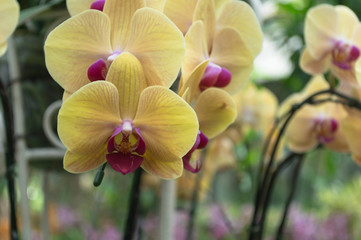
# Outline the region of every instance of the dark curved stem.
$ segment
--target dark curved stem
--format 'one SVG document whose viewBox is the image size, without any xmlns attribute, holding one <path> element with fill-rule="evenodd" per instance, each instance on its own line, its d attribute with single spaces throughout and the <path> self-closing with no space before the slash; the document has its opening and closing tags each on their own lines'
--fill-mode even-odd
<svg viewBox="0 0 361 240">
<path fill-rule="evenodd" d="M 137 224 L 138 213 L 140 194 L 140 187 L 141 177 L 143 170 L 139 167 L 135 172 L 133 179 L 133 180 L 129 201 L 128 213 L 125 228 L 123 240 L 133 240 Z"/>
<path fill-rule="evenodd" d="M 8 190 L 10 206 L 10 234 L 11 240 L 18 240 L 18 232 L 16 214 L 16 196 L 14 174 L 15 176 L 15 160 L 14 129 L 13 114 L 11 106 L 8 95 L 4 86 L 0 79 L 0 89 L 1 103 L 3 108 L 5 124 L 7 145 L 6 152 L 6 174 Z"/>
<path fill-rule="evenodd" d="M 270 178 L 270 182 L 267 189 L 264 202 L 264 206 L 261 213 L 260 230 L 260 239 L 262 239 L 264 226 L 266 220 L 266 216 L 270 202 L 273 190 L 274 187 L 277 179 L 282 170 L 286 169 L 294 160 L 296 156 L 297 157 L 303 156 L 303 154 L 291 153 L 286 157 L 284 161 L 283 161 L 278 165 L 273 173 Z"/>
<path fill-rule="evenodd" d="M 297 160 L 296 165 L 293 172 L 290 187 L 290 192 L 288 197 L 286 203 L 283 213 L 281 222 L 278 228 L 277 234 L 275 239 L 277 240 L 281 240 L 283 236 L 283 230 L 286 223 L 286 221 L 291 203 L 293 199 L 295 193 L 298 180 L 303 161 L 303 159 L 302 155 L 299 155 Z"/>
<path fill-rule="evenodd" d="M 338 100 L 336 102 L 354 108 L 361 110 L 361 103 L 357 100 L 349 97 L 341 93 L 337 92 L 332 88 L 326 90 L 320 91 L 313 94 L 307 98 L 302 102 L 293 106 L 291 110 L 276 120 L 276 125 L 282 122 L 282 126 L 279 132 L 272 150 L 264 175 L 263 180 L 261 177 L 263 174 L 263 168 L 265 156 L 265 153 L 262 154 L 260 162 L 260 166 L 258 174 L 258 179 L 261 179 L 262 183 L 257 187 L 255 206 L 254 212 L 250 228 L 249 240 L 258 239 L 262 239 L 264 220 L 263 215 L 259 216 L 259 211 L 261 207 L 262 209 L 262 204 L 266 204 L 263 197 L 264 192 L 268 188 L 270 179 L 270 173 L 274 160 L 277 149 L 281 138 L 289 122 L 297 111 L 305 104 L 320 104 L 326 102 L 322 100 L 316 100 L 315 98 L 321 95 L 328 94 L 337 96 L 342 99 L 347 101 L 343 102 Z M 270 142 L 267 142 L 264 149 L 268 149 Z M 270 140 L 272 135 L 269 136 Z"/>
</svg>

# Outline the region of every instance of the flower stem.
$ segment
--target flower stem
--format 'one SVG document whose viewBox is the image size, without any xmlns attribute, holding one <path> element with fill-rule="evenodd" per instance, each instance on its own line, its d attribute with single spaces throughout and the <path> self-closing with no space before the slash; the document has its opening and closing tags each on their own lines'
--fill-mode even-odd
<svg viewBox="0 0 361 240">
<path fill-rule="evenodd" d="M 6 153 L 6 175 L 8 188 L 8 192 L 10 205 L 10 234 L 11 240 L 18 240 L 18 233 L 16 213 L 16 195 L 14 175 L 15 175 L 14 171 L 15 167 L 15 159 L 14 155 L 15 151 L 14 140 L 14 132 L 13 113 L 11 107 L 9 98 L 6 90 L 4 86 L 2 81 L 0 79 L 0 90 L 1 102 L 4 114 L 5 125 L 6 133 L 6 140 L 7 144 Z"/>
<path fill-rule="evenodd" d="M 175 180 L 162 180 L 161 185 L 161 200 L 160 205 L 161 203 L 160 216 L 160 240 L 168 240 L 173 239 L 173 234 L 174 220 L 176 201 L 175 194 L 176 196 L 176 184 Z"/>
<path fill-rule="evenodd" d="M 303 160 L 303 158 L 301 154 L 300 156 L 298 156 L 297 162 L 293 172 L 290 187 L 290 192 L 288 197 L 286 203 L 283 213 L 282 219 L 280 224 L 278 228 L 277 234 L 275 239 L 277 240 L 281 240 L 283 235 L 283 231 L 286 221 L 289 209 L 290 206 L 296 189 L 298 177 L 302 166 Z"/>
<path fill-rule="evenodd" d="M 134 174 L 132 186 L 130 195 L 129 200 L 128 213 L 125 228 L 123 240 L 131 240 L 134 238 L 134 234 L 136 230 L 137 222 L 138 212 L 140 193 L 140 187 L 141 177 L 143 170 L 139 167 L 135 172 Z"/>
</svg>

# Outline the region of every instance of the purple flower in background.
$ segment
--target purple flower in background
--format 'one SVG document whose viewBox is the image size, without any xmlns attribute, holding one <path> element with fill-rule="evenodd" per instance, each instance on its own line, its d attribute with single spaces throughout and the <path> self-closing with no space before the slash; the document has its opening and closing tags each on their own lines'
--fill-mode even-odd
<svg viewBox="0 0 361 240">
<path fill-rule="evenodd" d="M 321 224 L 320 229 L 320 235 L 323 237 L 320 239 L 329 240 L 347 240 L 351 239 L 351 238 L 349 234 L 349 225 L 350 221 L 349 216 L 346 215 L 341 213 L 336 213 L 331 215 Z"/>
<path fill-rule="evenodd" d="M 75 224 L 79 223 L 79 218 L 77 214 L 70 208 L 66 206 L 62 205 L 57 208 L 57 216 L 60 228 L 63 229 L 69 228 L 70 227 L 74 227 Z"/>
<path fill-rule="evenodd" d="M 289 218 L 289 222 L 290 222 L 288 230 L 290 232 L 290 236 L 292 240 L 313 240 L 320 239 L 315 236 L 318 236 L 318 225 L 316 220 L 315 217 L 310 215 L 303 212 L 302 213 L 300 209 L 293 207 L 292 207 L 290 211 Z"/>
<path fill-rule="evenodd" d="M 114 226 L 109 224 L 104 227 L 103 234 L 101 239 L 108 240 L 120 240 L 122 239 L 122 235 L 121 232 Z"/>
<path fill-rule="evenodd" d="M 218 240 L 223 238 L 229 234 L 230 234 L 230 232 L 225 222 L 224 216 L 223 215 L 222 210 L 219 205 L 212 205 L 210 208 L 210 217 L 211 215 L 210 222 L 210 232 L 211 230 L 213 236 Z"/>
</svg>

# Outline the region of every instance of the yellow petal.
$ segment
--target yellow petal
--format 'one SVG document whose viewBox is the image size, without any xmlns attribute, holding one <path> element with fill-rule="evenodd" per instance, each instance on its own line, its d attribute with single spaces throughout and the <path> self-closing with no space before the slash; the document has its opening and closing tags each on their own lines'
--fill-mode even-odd
<svg viewBox="0 0 361 240">
<path fill-rule="evenodd" d="M 327 82 L 323 76 L 324 75 L 317 75 L 313 77 L 312 77 L 310 81 L 307 84 L 302 91 L 302 93 L 305 97 L 305 98 L 316 93 L 320 91 L 329 89 L 330 87 L 329 83 Z"/>
<path fill-rule="evenodd" d="M 86 10 L 90 9 L 90 8 L 92 4 L 95 0 L 67 0 L 66 2 L 67 8 L 71 16 L 73 16 L 82 12 Z"/>
<path fill-rule="evenodd" d="M 7 43 L 5 42 L 1 44 L 0 45 L 0 56 L 1 56 L 6 52 L 7 48 Z"/>
<path fill-rule="evenodd" d="M 81 154 L 86 154 L 98 149 L 104 145 L 113 133 L 115 126 L 121 123 L 119 115 L 119 102 L 118 91 L 114 85 L 105 81 L 97 81 L 86 85 L 73 94 L 64 102 L 62 107 L 59 112 L 58 119 L 58 132 L 60 138 L 69 151 L 76 153 Z"/>
<path fill-rule="evenodd" d="M 303 71 L 312 75 L 321 74 L 327 71 L 329 68 L 331 61 L 331 55 L 329 54 L 326 55 L 322 58 L 314 59 L 309 52 L 309 51 L 306 47 L 302 53 L 300 60 L 300 67 L 301 67 Z"/>
<path fill-rule="evenodd" d="M 146 83 L 143 71 L 142 66 L 138 59 L 130 53 L 126 52 L 118 56 L 112 63 L 107 75 L 106 80 L 114 84 L 118 90 L 119 94 L 119 103 L 120 115 L 122 119 L 133 119 L 135 115 L 137 109 L 139 98 L 141 93 L 146 87 Z"/>
<path fill-rule="evenodd" d="M 218 16 L 222 10 L 224 5 L 230 1 L 232 0 L 215 0 L 215 5 L 216 15 Z"/>
<path fill-rule="evenodd" d="M 228 93 L 220 89 L 216 88 L 210 88 L 202 92 L 196 102 L 194 109 L 197 115 L 199 122 L 200 129 L 208 138 L 212 138 L 216 136 L 225 130 L 235 119 L 237 114 L 235 104 L 233 100 Z"/>
<path fill-rule="evenodd" d="M 342 5 L 337 5 L 339 6 L 335 6 L 338 18 L 338 27 L 337 32 L 340 37 L 344 37 L 346 39 L 351 39 L 351 38 L 354 33 L 354 29 L 359 25 L 359 21 L 357 16 L 356 15 L 352 10 L 347 7 Z"/>
<path fill-rule="evenodd" d="M 130 36 L 129 44 L 125 49 L 137 57 L 142 64 L 148 86 L 153 85 L 162 85 L 168 87 L 170 87 L 175 80 L 179 72 L 181 63 L 184 55 L 184 39 L 182 34 L 176 26 L 163 14 L 151 8 L 143 8 L 136 12 L 132 21 L 132 30 Z"/>
<path fill-rule="evenodd" d="M 212 48 L 212 44 L 214 35 L 216 28 L 216 19 L 214 1 L 212 0 L 198 0 L 194 13 L 193 20 L 193 22 L 200 20 L 204 23 L 204 27 L 207 46 L 207 51 L 210 52 Z"/>
<path fill-rule="evenodd" d="M 113 49 L 114 50 L 122 51 L 125 47 L 128 42 L 130 34 L 131 28 L 131 20 L 135 12 L 139 9 L 146 6 L 144 0 L 106 0 L 103 12 L 109 16 L 111 24 L 111 41 Z"/>
<path fill-rule="evenodd" d="M 342 128 L 346 137 L 346 139 L 352 154 L 352 157 L 357 164 L 361 165 L 361 147 L 360 149 L 361 143 L 361 139 L 359 134 L 361 130 L 361 117 L 358 115 L 356 115 L 351 114 L 346 117 L 342 123 Z"/>
<path fill-rule="evenodd" d="M 161 178 L 166 179 L 173 179 L 177 178 L 181 176 L 183 171 L 183 162 L 181 158 L 173 155 L 172 154 L 168 154 L 167 159 L 166 161 L 163 160 L 158 158 L 158 156 L 152 154 L 152 152 L 147 151 L 145 155 L 144 160 L 141 166 L 144 170 L 153 175 L 155 175 Z"/>
<path fill-rule="evenodd" d="M 146 6 L 149 7 L 150 7 L 159 11 L 163 12 L 166 1 L 167 0 L 145 0 Z"/>
<path fill-rule="evenodd" d="M 185 45 L 186 49 L 184 58 L 182 66 L 182 75 L 184 79 L 188 79 L 190 75 L 199 64 L 208 58 L 208 53 L 206 45 L 206 40 L 204 36 L 204 26 L 202 21 L 198 21 L 193 23 L 193 24 L 190 28 L 185 37 Z"/>
<path fill-rule="evenodd" d="M 0 28 L 0 43 L 1 43 L 5 42 L 8 37 L 12 34 L 16 27 L 18 22 L 19 14 L 19 4 L 14 0 L 0 0 L 0 23 L 1 21 Z"/>
<path fill-rule="evenodd" d="M 232 78 L 230 84 L 223 89 L 231 94 L 235 94 L 248 80 L 252 70 L 253 70 L 253 60 L 252 53 L 250 49 L 245 43 L 242 39 L 240 34 L 233 28 L 223 28 L 218 31 L 215 37 L 211 57 L 211 62 L 218 64 L 220 66 L 225 68 L 231 72 Z"/>
<path fill-rule="evenodd" d="M 188 79 L 184 80 L 184 83 L 183 83 L 179 92 L 179 95 L 183 97 L 184 98 L 186 102 L 190 103 L 198 97 L 201 92 L 199 86 L 199 84 L 209 62 L 209 60 L 205 60 L 199 64 L 194 70 L 191 74 Z"/>
<path fill-rule="evenodd" d="M 194 10 L 197 3 L 197 0 L 167 0 L 165 5 L 164 12 L 176 25 L 184 35 L 185 35 L 188 30 L 192 24 Z"/>
<path fill-rule="evenodd" d="M 153 86 L 145 89 L 142 93 L 140 99 L 137 113 L 133 122 L 135 126 L 140 129 L 140 132 L 146 144 L 146 149 L 153 155 L 157 155 L 159 161 L 167 161 L 169 153 L 182 158 L 194 144 L 198 131 L 198 122 L 196 114 L 190 106 L 180 97 L 165 87 Z"/>
<path fill-rule="evenodd" d="M 102 12 L 95 10 L 88 10 L 71 18 L 60 25 L 50 33 L 45 43 L 45 58 L 47 69 L 56 82 L 68 92 L 73 93 L 81 87 L 90 82 L 87 76 L 88 68 L 96 61 L 101 58 L 106 59 L 112 52 L 110 45 L 110 25 L 109 18 Z"/>
<path fill-rule="evenodd" d="M 289 149 L 294 152 L 298 153 L 302 153 L 307 152 L 315 148 L 318 144 L 314 131 L 315 124 L 314 120 L 317 113 L 316 109 L 311 106 L 305 105 L 295 114 L 289 123 L 288 128 L 287 126 L 285 137 L 286 135 L 286 142 Z"/>
<path fill-rule="evenodd" d="M 308 48 L 310 54 L 312 58 L 317 59 L 324 58 L 334 46 L 334 39 L 336 36 L 338 20 L 337 13 L 336 9 L 330 5 L 322 4 L 315 7 L 311 8 L 308 12 L 306 16 L 304 33 L 305 37 L 305 41 Z"/>
<path fill-rule="evenodd" d="M 217 21 L 218 27 L 232 27 L 236 29 L 240 34 L 246 45 L 250 50 L 252 54 L 253 58 L 255 58 L 261 50 L 262 46 L 263 36 L 262 31 L 256 16 L 251 7 L 246 3 L 242 1 L 232 1 L 224 5 L 220 16 Z"/>
<path fill-rule="evenodd" d="M 69 172 L 74 173 L 80 173 L 92 170 L 100 166 L 106 162 L 107 145 L 105 143 L 104 146 L 94 152 L 89 153 L 81 154 L 74 153 L 70 151 L 67 151 L 64 157 L 64 163 L 63 161 L 64 169 Z"/>
</svg>

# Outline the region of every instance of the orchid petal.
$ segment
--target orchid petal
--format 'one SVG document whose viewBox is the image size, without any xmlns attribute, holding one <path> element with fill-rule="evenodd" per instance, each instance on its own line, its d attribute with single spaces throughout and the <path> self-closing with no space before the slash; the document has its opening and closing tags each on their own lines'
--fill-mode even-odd
<svg viewBox="0 0 361 240">
<path fill-rule="evenodd" d="M 302 153 L 307 152 L 319 145 L 314 132 L 315 121 L 314 123 L 315 117 L 313 117 L 317 114 L 316 110 L 313 106 L 305 105 L 296 113 L 289 123 L 288 127 L 286 129 L 286 140 L 288 148 L 292 151 L 298 153 Z"/>
<path fill-rule="evenodd" d="M 6 52 L 7 48 L 7 43 L 5 42 L 1 44 L 0 45 L 0 56 L 1 56 Z"/>
<path fill-rule="evenodd" d="M 153 156 L 157 156 L 160 161 L 167 161 L 169 153 L 179 157 L 184 156 L 193 145 L 196 139 L 198 132 L 198 122 L 196 114 L 190 106 L 180 97 L 165 87 L 153 86 L 145 89 L 142 93 L 140 97 L 137 113 L 133 122 L 134 126 L 140 129 L 141 134 L 146 144 L 146 150 L 150 152 Z"/>
<path fill-rule="evenodd" d="M 119 94 L 119 103 L 120 115 L 122 119 L 133 119 L 137 109 L 140 93 L 146 88 L 146 84 L 145 77 L 143 71 L 142 66 L 138 59 L 131 54 L 126 52 L 117 57 L 110 66 L 107 76 L 106 80 L 114 84 L 118 90 Z"/>
<path fill-rule="evenodd" d="M 167 156 L 166 160 L 162 159 L 159 158 L 155 153 L 151 151 L 147 151 L 145 155 L 144 160 L 141 166 L 144 170 L 153 175 L 155 175 L 161 178 L 166 179 L 173 179 L 177 178 L 181 176 L 183 172 L 183 162 L 181 158 L 170 153 Z"/>
<path fill-rule="evenodd" d="M 356 15 L 351 9 L 347 7 L 342 5 L 335 6 L 335 7 L 338 17 L 338 27 L 337 32 L 340 37 L 345 37 L 343 38 L 349 39 L 353 36 L 355 27 L 357 27 L 358 24 L 359 26 L 359 21 L 357 16 Z"/>
<path fill-rule="evenodd" d="M 325 4 L 321 4 L 309 10 L 306 16 L 304 33 L 307 47 L 312 58 L 317 59 L 324 58 L 326 54 L 330 52 L 334 45 L 335 41 L 334 39 L 336 35 L 337 28 L 337 24 L 338 18 L 336 9 L 333 6 Z"/>
<path fill-rule="evenodd" d="M 358 164 L 361 165 L 361 147 L 360 149 L 361 143 L 361 139 L 359 134 L 361 130 L 361 116 L 358 114 L 351 114 L 344 118 L 344 119 L 342 123 L 342 128 L 346 137 L 346 139 L 351 151 L 353 160 Z"/>
<path fill-rule="evenodd" d="M 111 24 L 111 42 L 113 50 L 120 51 L 124 50 L 128 42 L 131 30 L 131 24 L 132 18 L 135 12 L 139 9 L 146 6 L 144 0 L 106 0 L 103 12 L 109 16 Z"/>
<path fill-rule="evenodd" d="M 194 9 L 195 9 L 197 2 L 197 0 L 167 0 L 164 9 L 164 14 L 168 16 L 176 25 L 184 35 L 185 35 L 192 24 L 193 18 Z"/>
<path fill-rule="evenodd" d="M 225 4 L 219 17 L 217 23 L 221 27 L 232 27 L 236 29 L 242 37 L 246 46 L 247 46 L 250 50 L 254 59 L 258 55 L 261 50 L 262 46 L 263 36 L 261 28 L 257 18 L 251 7 L 246 3 L 242 1 L 232 1 L 226 4 Z"/>
<path fill-rule="evenodd" d="M 210 52 L 212 48 L 212 43 L 216 28 L 216 19 L 214 1 L 212 0 L 198 0 L 194 13 L 193 19 L 193 23 L 199 20 L 203 22 L 204 24 L 204 28 L 205 32 L 202 34 L 205 34 L 206 40 L 207 45 L 206 46 L 207 52 Z"/>
<path fill-rule="evenodd" d="M 146 6 L 162 12 L 163 12 L 166 1 L 167 0 L 145 0 Z"/>
<path fill-rule="evenodd" d="M 113 169 L 125 175 L 136 170 L 141 165 L 143 161 L 143 157 L 141 156 L 136 155 L 128 153 L 129 154 L 124 154 L 119 152 L 117 153 L 111 153 L 106 155 L 107 160 Z"/>
<path fill-rule="evenodd" d="M 325 72 L 329 69 L 331 61 L 331 56 L 330 54 L 326 55 L 322 58 L 314 59 L 307 48 L 306 47 L 302 53 L 300 60 L 300 66 L 302 70 L 312 75 L 321 74 Z"/>
<path fill-rule="evenodd" d="M 126 49 L 137 57 L 142 64 L 148 86 L 155 85 L 161 85 L 169 88 L 175 80 L 179 72 L 184 52 L 184 39 L 182 34 L 176 26 L 163 14 L 151 8 L 143 8 L 136 12 L 132 21 L 130 38 L 129 43 Z"/>
<path fill-rule="evenodd" d="M 91 6 L 94 1 L 95 0 L 67 0 L 66 2 L 67 8 L 71 16 L 73 16 L 82 12 L 86 10 L 90 9 Z"/>
<path fill-rule="evenodd" d="M 56 82 L 68 92 L 73 93 L 84 85 L 90 82 L 87 76 L 88 69 L 93 63 L 101 58 L 107 58 L 112 51 L 110 47 L 110 25 L 109 18 L 102 12 L 94 10 L 88 10 L 67 20 L 50 33 L 45 43 L 45 58 L 47 69 Z"/>
<path fill-rule="evenodd" d="M 17 25 L 19 16 L 19 5 L 17 1 L 13 0 L 0 0 L 0 7 L 1 5 L 0 12 L 0 23 L 1 21 L 0 28 L 0 45 L 7 40 L 7 39 L 14 31 Z"/>
<path fill-rule="evenodd" d="M 203 34 L 204 26 L 202 21 L 194 22 L 185 37 L 185 46 L 186 48 L 185 55 L 182 67 L 182 75 L 184 79 L 187 79 L 196 67 L 202 62 L 208 58 L 208 54 L 206 44 L 206 40 Z"/>
<path fill-rule="evenodd" d="M 205 60 L 199 64 L 193 71 L 187 80 L 184 81 L 181 88 L 179 93 L 186 101 L 186 102 L 190 103 L 195 99 L 198 97 L 201 92 L 199 86 L 199 84 L 206 69 L 209 62 L 209 60 Z"/>
<path fill-rule="evenodd" d="M 75 153 L 84 154 L 91 152 L 105 144 L 112 134 L 115 127 L 122 121 L 119 117 L 119 102 L 118 91 L 114 85 L 105 81 L 96 81 L 86 85 L 77 91 L 63 103 L 63 105 L 59 112 L 58 119 L 58 129 L 59 137 L 67 148 L 69 150 Z"/>
<path fill-rule="evenodd" d="M 68 150 L 65 154 L 63 163 L 64 167 L 65 170 L 71 173 L 80 173 L 89 171 L 99 167 L 100 166 L 106 162 L 106 157 L 105 159 L 106 153 L 106 145 L 105 145 L 100 148 L 95 150 L 96 151 L 80 154 L 75 153 Z"/>
<path fill-rule="evenodd" d="M 197 115 L 199 121 L 200 129 L 208 138 L 212 138 L 216 136 L 222 132 L 235 120 L 237 112 L 236 111 L 235 104 L 233 100 L 228 93 L 223 90 L 216 88 L 210 88 L 202 92 L 197 100 L 195 104 L 194 109 Z"/>
<path fill-rule="evenodd" d="M 233 28 L 223 28 L 218 31 L 215 37 L 211 57 L 211 62 L 215 63 L 222 67 L 226 68 L 230 72 L 232 76 L 231 81 L 224 89 L 231 94 L 236 93 L 248 80 L 252 70 L 253 70 L 253 61 L 251 49 L 245 43 L 242 39 L 241 35 Z"/>
</svg>

